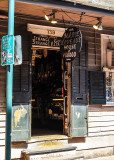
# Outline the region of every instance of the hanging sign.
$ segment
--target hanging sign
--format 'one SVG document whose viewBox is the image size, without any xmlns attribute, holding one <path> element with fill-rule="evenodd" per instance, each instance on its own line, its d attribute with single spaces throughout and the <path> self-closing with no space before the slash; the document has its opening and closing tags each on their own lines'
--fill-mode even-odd
<svg viewBox="0 0 114 160">
<path fill-rule="evenodd" d="M 63 56 L 63 59 L 64 57 L 66 61 L 69 62 L 75 59 L 75 57 L 77 57 L 78 56 L 80 51 L 81 51 L 82 45 L 82 35 L 80 30 L 76 27 L 71 27 L 73 28 L 68 28 L 63 35 L 60 45 L 60 49 Z"/>
<path fill-rule="evenodd" d="M 2 66 L 6 65 L 10 65 L 14 63 L 14 36 L 12 35 L 5 35 L 7 36 L 3 36 L 2 39 L 1 55 L 1 64 Z"/>
</svg>

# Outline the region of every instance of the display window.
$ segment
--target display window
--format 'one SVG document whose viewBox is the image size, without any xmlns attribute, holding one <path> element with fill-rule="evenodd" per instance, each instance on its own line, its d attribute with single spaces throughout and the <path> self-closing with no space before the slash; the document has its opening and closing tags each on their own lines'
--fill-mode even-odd
<svg viewBox="0 0 114 160">
<path fill-rule="evenodd" d="M 106 73 L 106 105 L 114 105 L 114 52 L 113 48 L 114 36 L 112 35 L 108 35 L 102 34 L 101 37 L 101 67 L 102 71 Z"/>
<path fill-rule="evenodd" d="M 114 72 L 106 72 L 106 102 L 108 103 L 113 102 L 114 104 Z"/>
</svg>

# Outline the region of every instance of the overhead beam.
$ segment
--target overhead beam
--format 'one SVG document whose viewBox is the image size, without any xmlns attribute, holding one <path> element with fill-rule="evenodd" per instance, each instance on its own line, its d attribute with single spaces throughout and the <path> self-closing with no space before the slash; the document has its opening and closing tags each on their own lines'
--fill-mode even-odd
<svg viewBox="0 0 114 160">
<path fill-rule="evenodd" d="M 9 0 L 0 0 L 0 2 L 7 1 Z"/>
<path fill-rule="evenodd" d="M 51 7 L 56 8 L 66 9 L 76 11 L 91 13 L 97 14 L 110 16 L 114 17 L 114 11 L 103 9 L 89 6 L 77 3 L 63 1 L 57 0 L 47 0 L 49 1 L 45 0 L 16 0 L 16 2 L 18 2 L 32 4 L 43 6 Z"/>
<path fill-rule="evenodd" d="M 15 22 L 19 23 L 23 22 L 22 19 L 23 20 L 27 23 L 34 23 L 35 21 L 35 24 L 53 26 L 50 22 L 45 20 L 44 17 L 36 16 L 27 15 L 19 14 L 15 14 Z M 65 21 L 63 22 L 64 21 L 60 19 L 56 19 L 58 23 L 59 26 L 59 24 L 62 25 L 63 28 L 66 26 L 67 27 L 70 25 L 74 25 L 78 26 L 80 24 L 78 22 L 74 21 L 63 20 Z M 94 25 L 87 23 L 83 23 L 81 22 L 80 26 L 91 27 Z M 113 27 L 109 26 L 111 27 L 103 26 L 103 29 L 113 30 Z M 19 22 L 20 19 L 22 21 Z M 64 27 L 64 23 L 65 25 Z"/>
</svg>

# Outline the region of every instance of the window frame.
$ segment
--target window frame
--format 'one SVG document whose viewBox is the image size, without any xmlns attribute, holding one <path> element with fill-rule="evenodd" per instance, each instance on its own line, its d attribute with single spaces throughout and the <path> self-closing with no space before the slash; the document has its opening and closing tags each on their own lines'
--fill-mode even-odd
<svg viewBox="0 0 114 160">
<path fill-rule="evenodd" d="M 114 35 L 102 34 L 101 35 L 101 70 L 105 72 L 112 72 L 110 73 L 114 72 L 114 67 L 112 68 L 108 68 L 107 65 L 107 58 L 106 60 L 107 56 L 106 58 L 107 48 L 107 43 L 110 41 L 108 40 L 113 41 L 114 41 Z M 104 106 L 110 106 L 114 105 L 114 102 L 107 102 L 106 100 L 106 105 Z"/>
</svg>

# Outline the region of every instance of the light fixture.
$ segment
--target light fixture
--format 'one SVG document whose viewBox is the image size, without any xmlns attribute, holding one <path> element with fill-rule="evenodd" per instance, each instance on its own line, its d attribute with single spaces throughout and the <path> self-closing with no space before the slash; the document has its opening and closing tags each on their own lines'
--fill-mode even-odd
<svg viewBox="0 0 114 160">
<path fill-rule="evenodd" d="M 103 30 L 102 23 L 102 19 L 103 18 L 99 17 L 97 18 L 98 22 L 96 25 L 93 25 L 93 28 L 99 30 Z"/>
<path fill-rule="evenodd" d="M 45 15 L 45 19 L 48 20 L 49 20 L 49 15 Z"/>
<path fill-rule="evenodd" d="M 56 20 L 52 20 L 51 22 L 52 24 L 56 24 L 58 22 Z"/>
<path fill-rule="evenodd" d="M 57 22 L 55 19 L 55 14 L 57 11 L 56 10 L 52 10 L 52 13 L 48 15 L 45 15 L 45 18 L 48 22 L 53 15 L 53 18 L 51 19 L 51 23 L 56 24 Z"/>
<path fill-rule="evenodd" d="M 56 24 L 57 22 L 55 19 L 55 13 L 53 13 L 53 19 L 51 21 L 52 24 Z"/>
<path fill-rule="evenodd" d="M 51 14 L 47 15 L 45 15 L 45 19 L 49 21 L 51 16 L 55 13 L 53 11 Z"/>
</svg>

